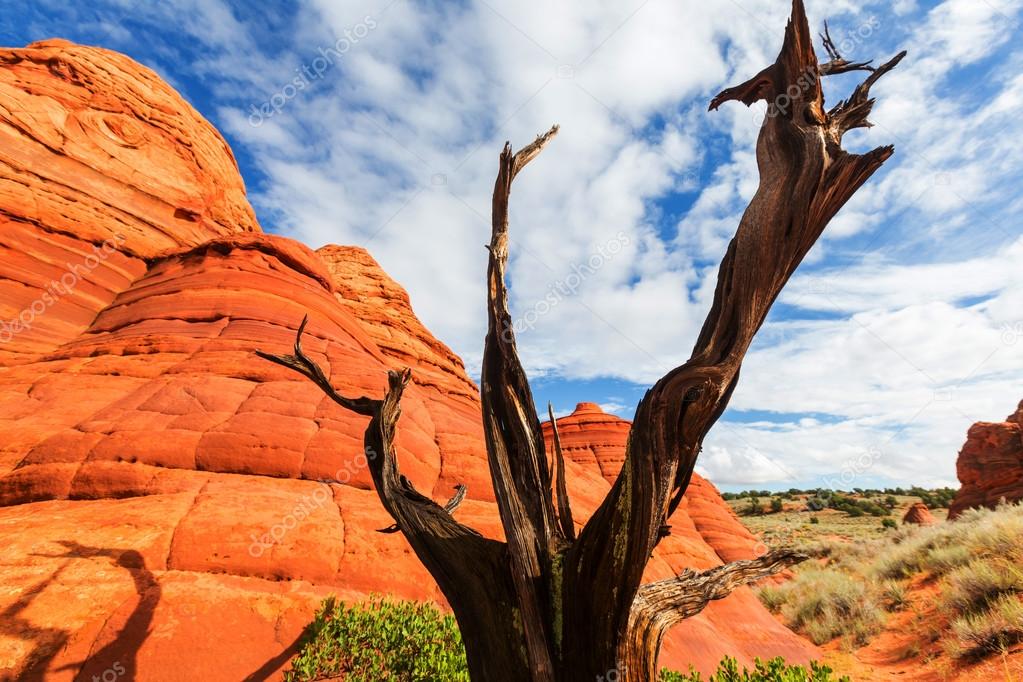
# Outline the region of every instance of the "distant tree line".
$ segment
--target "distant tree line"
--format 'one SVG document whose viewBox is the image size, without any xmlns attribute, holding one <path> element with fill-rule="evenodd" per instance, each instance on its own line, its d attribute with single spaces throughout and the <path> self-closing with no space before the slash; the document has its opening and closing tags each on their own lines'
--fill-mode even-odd
<svg viewBox="0 0 1023 682">
<path fill-rule="evenodd" d="M 804 490 L 796 488 L 775 492 L 764 490 L 748 490 L 736 493 L 725 492 L 721 495 L 726 501 L 749 499 L 749 504 L 739 512 L 745 515 L 758 515 L 784 511 L 786 500 L 805 500 L 805 509 L 811 511 L 834 509 L 856 517 L 868 515 L 879 517 L 890 515 L 899 502 L 898 497 L 917 497 L 930 509 L 948 508 L 956 494 L 956 490 L 948 487 L 928 489 L 917 486 L 907 488 L 900 487 L 879 489 L 869 488 L 854 488 L 850 491 L 839 491 L 821 488 Z M 766 498 L 766 504 L 760 498 Z"/>
</svg>

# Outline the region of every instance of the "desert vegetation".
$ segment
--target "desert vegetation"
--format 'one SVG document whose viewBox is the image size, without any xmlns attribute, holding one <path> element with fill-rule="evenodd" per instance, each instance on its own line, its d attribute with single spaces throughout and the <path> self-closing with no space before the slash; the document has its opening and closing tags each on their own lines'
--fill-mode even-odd
<svg viewBox="0 0 1023 682">
<path fill-rule="evenodd" d="M 439 682 L 469 681 L 465 650 L 455 619 L 432 604 L 394 600 L 384 597 L 372 597 L 366 602 L 347 605 L 331 597 L 326 600 L 303 635 L 298 653 L 284 677 L 285 682 L 312 682 L 329 679 L 342 679 L 348 682 Z M 707 678 L 692 669 L 686 674 L 664 668 L 659 671 L 658 682 L 844 682 L 847 678 L 833 678 L 831 669 L 814 661 L 807 667 L 786 664 L 782 658 L 756 662 L 753 669 L 741 668 L 735 659 L 726 656 L 717 671 Z M 613 670 L 606 678 L 610 682 L 621 678 Z"/>
<path fill-rule="evenodd" d="M 929 509 L 948 508 L 955 497 L 957 490 L 947 487 L 929 489 L 917 486 L 912 487 L 864 488 L 855 487 L 848 491 L 823 488 L 805 489 L 793 488 L 783 491 L 773 492 L 769 490 L 745 490 L 738 492 L 722 492 L 722 498 L 727 501 L 740 500 L 751 498 L 777 498 L 787 501 L 809 500 L 815 498 L 826 499 L 836 494 L 866 499 L 871 498 L 888 500 L 909 497 L 919 498 Z"/>
<path fill-rule="evenodd" d="M 364 603 L 347 605 L 332 598 L 327 599 L 303 635 L 298 655 L 292 660 L 290 669 L 285 673 L 285 682 L 305 682 L 340 677 L 348 682 L 377 682 L 381 680 L 393 680 L 397 682 L 424 682 L 432 680 L 467 681 L 469 677 L 460 633 L 453 617 L 442 613 L 433 605 L 374 597 Z"/>
<path fill-rule="evenodd" d="M 891 614 L 915 608 L 913 594 L 926 594 L 926 602 L 912 623 L 919 633 L 920 645 L 906 652 L 906 656 L 932 659 L 943 656 L 954 662 L 966 662 L 1000 653 L 1023 641 L 1023 504 L 968 511 L 955 521 L 928 527 L 904 527 L 881 538 L 808 542 L 802 546 L 819 561 L 796 570 L 795 579 L 780 585 L 763 586 L 758 593 L 764 605 L 819 645 L 838 639 L 847 649 L 862 646 L 883 630 Z"/>
<path fill-rule="evenodd" d="M 833 544 L 833 540 L 849 543 L 862 540 L 871 540 L 892 536 L 892 531 L 902 526 L 902 518 L 911 506 L 927 498 L 932 502 L 931 514 L 939 521 L 945 519 L 948 513 L 945 500 L 950 499 L 943 489 L 936 490 L 913 487 L 903 488 L 840 491 L 828 490 L 803 490 L 771 493 L 764 491 L 724 494 L 729 505 L 747 527 L 762 538 L 765 544 L 771 546 L 789 546 L 808 550 L 812 555 L 829 550 L 821 544 L 821 538 L 831 538 L 825 545 Z"/>
<path fill-rule="evenodd" d="M 686 676 L 672 671 L 662 670 L 659 682 L 851 682 L 847 676 L 835 677 L 832 670 L 827 666 L 812 661 L 809 667 L 789 665 L 780 657 L 765 661 L 756 660 L 753 669 L 741 668 L 735 659 L 726 657 L 721 663 L 717 671 L 705 679 L 700 673 L 692 671 Z"/>
</svg>

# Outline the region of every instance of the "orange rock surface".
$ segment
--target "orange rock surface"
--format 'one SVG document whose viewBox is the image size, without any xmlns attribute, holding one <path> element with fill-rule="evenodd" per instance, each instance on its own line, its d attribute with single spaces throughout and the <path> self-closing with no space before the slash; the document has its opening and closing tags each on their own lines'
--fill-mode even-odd
<svg viewBox="0 0 1023 682">
<path fill-rule="evenodd" d="M 259 229 L 230 149 L 221 135 L 155 73 L 120 54 L 51 39 L 22 49 L 0 49 L 0 324 L 0 360 L 10 363 L 27 354 L 44 353 L 79 334 L 119 291 L 145 271 L 144 260 L 170 248 L 198 244 L 215 236 Z"/>
<path fill-rule="evenodd" d="M 962 485 L 950 507 L 949 517 L 954 518 L 967 509 L 977 507 L 995 507 L 1003 499 L 1009 502 L 1023 501 L 1023 401 L 1017 410 L 1002 423 L 979 422 L 970 427 L 966 441 L 959 454 L 957 462 L 957 475 Z"/>
<path fill-rule="evenodd" d="M 389 367 L 410 366 L 414 380 L 405 395 L 397 442 L 401 467 L 421 491 L 443 501 L 457 482 L 470 485 L 458 518 L 493 537 L 501 536 L 483 445 L 478 392 L 459 359 L 417 321 L 406 294 L 362 248 L 330 246 L 315 252 L 294 241 L 260 232 L 229 148 L 217 131 L 153 73 L 121 55 L 58 40 L 0 52 L 0 317 L 0 519 L 0 679 L 88 680 L 110 671 L 125 679 L 278 680 L 304 626 L 325 594 L 355 600 L 373 591 L 443 603 L 438 590 L 400 535 L 375 532 L 391 523 L 372 490 L 362 450 L 363 419 L 338 408 L 303 378 L 253 356 L 254 349 L 288 353 L 303 314 L 311 317 L 304 344 L 345 394 L 381 395 Z M 749 591 L 721 601 L 668 637 L 663 663 L 708 669 L 723 655 L 809 657 L 814 649 L 774 622 Z M 650 579 L 753 555 L 756 543 L 706 481 L 697 477 L 649 567 Z M 571 459 L 567 476 L 580 521 L 597 506 L 620 464 L 628 422 L 589 409 L 561 421 Z M 73 287 L 60 284 L 67 272 L 76 273 Z"/>
<path fill-rule="evenodd" d="M 901 521 L 905 524 L 926 525 L 932 525 L 937 522 L 926 505 L 922 502 L 916 502 L 908 508 Z"/>
</svg>

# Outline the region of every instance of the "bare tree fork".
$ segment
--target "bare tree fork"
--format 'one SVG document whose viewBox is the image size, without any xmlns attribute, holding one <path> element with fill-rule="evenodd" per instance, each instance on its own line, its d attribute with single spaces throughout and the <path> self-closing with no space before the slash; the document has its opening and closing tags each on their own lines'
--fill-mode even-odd
<svg viewBox="0 0 1023 682">
<path fill-rule="evenodd" d="M 874 67 L 871 66 L 872 61 L 862 62 L 849 62 L 842 57 L 830 34 L 829 28 L 827 22 L 824 23 L 824 33 L 820 36 L 824 47 L 830 58 L 829 62 L 820 65 L 819 71 L 822 76 L 833 75 L 859 70 L 868 71 L 874 71 Z"/>
<path fill-rule="evenodd" d="M 462 504 L 469 488 L 464 484 L 459 484 L 455 487 L 456 492 L 443 507 L 445 511 L 451 514 Z M 386 528 L 376 531 L 383 534 L 391 534 L 400 532 L 400 529 L 396 523 Z"/>
<path fill-rule="evenodd" d="M 779 549 L 754 559 L 737 561 L 698 573 L 688 570 L 674 578 L 643 585 L 635 597 L 630 614 L 629 637 L 622 640 L 622 648 L 619 654 L 619 676 L 628 679 L 657 680 L 656 655 L 666 632 L 673 626 L 703 611 L 710 602 L 726 597 L 737 589 L 775 575 L 808 559 L 808 555 L 789 549 Z"/>
<path fill-rule="evenodd" d="M 553 410 L 552 404 L 548 401 L 548 413 L 552 431 L 552 436 L 555 453 L 556 498 L 557 502 L 556 509 L 560 528 L 564 537 L 570 542 L 576 540 L 576 535 L 565 475 L 565 463 L 556 419 Z"/>
<path fill-rule="evenodd" d="M 778 295 L 833 216 L 894 151 L 890 146 L 855 155 L 840 148 L 844 132 L 869 125 L 872 85 L 902 59 L 904 52 L 879 68 L 843 60 L 825 29 L 825 47 L 831 59 L 823 68 L 817 61 L 802 0 L 795 0 L 778 59 L 752 79 L 713 98 L 711 110 L 730 100 L 770 103 L 756 147 L 761 183 L 744 214 L 720 266 L 714 299 L 689 361 L 665 374 L 644 396 L 636 410 L 621 471 L 608 494 L 576 536 L 565 481 L 564 456 L 551 406 L 555 456 L 549 461 L 528 380 L 518 357 L 506 286 L 510 197 L 513 180 L 558 132 L 556 126 L 516 153 L 507 143 L 500 156 L 493 196 L 487 299 L 488 322 L 481 376 L 483 423 L 492 482 L 506 542 L 489 541 L 450 516 L 456 503 L 444 508 L 422 495 L 399 472 L 393 442 L 401 395 L 411 376 L 408 370 L 390 373 L 384 399 L 348 398 L 336 393 L 323 371 L 301 352 L 301 327 L 293 356 L 260 355 L 307 376 L 342 407 L 370 417 L 365 443 L 374 484 L 384 506 L 448 599 L 462 631 L 473 682 L 591 682 L 615 670 L 623 682 L 651 682 L 664 629 L 739 586 L 799 561 L 798 555 L 788 550 L 643 587 L 643 572 L 658 542 L 671 531 L 668 522 L 688 486 L 704 437 L 723 413 L 736 386 L 743 358 Z M 820 77 L 841 71 L 866 70 L 871 73 L 849 98 L 825 112 Z"/>
<path fill-rule="evenodd" d="M 483 537 L 475 530 L 456 521 L 451 514 L 464 497 L 465 487 L 461 487 L 445 508 L 418 492 L 410 481 L 400 473 L 394 446 L 395 427 L 400 415 L 400 399 L 412 375 L 409 369 L 388 372 L 388 387 L 383 399 L 347 398 L 336 391 L 321 368 L 303 352 L 301 341 L 308 321 L 304 318 L 297 332 L 293 355 L 276 355 L 257 350 L 260 357 L 293 370 L 313 381 L 327 396 L 346 409 L 371 418 L 364 435 L 364 451 L 378 497 L 420 560 L 436 581 L 457 617 L 462 631 L 482 634 L 468 640 L 479 645 L 466 647 L 467 660 L 477 679 L 512 680 L 508 675 L 525 674 L 526 662 L 520 648 L 507 643 L 523 639 L 518 619 L 519 606 L 515 603 L 507 544 Z"/>
</svg>

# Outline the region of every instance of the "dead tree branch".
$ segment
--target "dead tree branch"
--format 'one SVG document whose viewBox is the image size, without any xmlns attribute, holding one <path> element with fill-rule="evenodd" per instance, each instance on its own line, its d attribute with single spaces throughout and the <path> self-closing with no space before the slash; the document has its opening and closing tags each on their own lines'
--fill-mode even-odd
<svg viewBox="0 0 1023 682">
<path fill-rule="evenodd" d="M 894 151 L 887 145 L 858 155 L 841 149 L 843 133 L 869 124 L 872 86 L 903 59 L 904 52 L 876 69 L 867 62 L 847 62 L 840 54 L 826 26 L 823 37 L 829 62 L 818 64 L 802 0 L 794 0 L 779 57 L 750 80 L 722 91 L 709 103 L 712 110 L 733 99 L 749 105 L 764 99 L 769 106 L 756 146 L 761 181 L 721 262 L 713 302 L 688 361 L 658 380 L 639 403 L 630 433 L 623 467 L 605 499 L 576 534 L 566 487 L 564 453 L 551 407 L 555 457 L 549 461 L 527 377 L 518 358 L 505 280 L 509 249 L 509 202 L 513 180 L 558 132 L 556 126 L 516 153 L 507 143 L 501 153 L 493 197 L 487 297 L 488 325 L 481 376 L 483 423 L 492 483 L 507 542 L 489 541 L 451 516 L 466 492 L 463 486 L 444 508 L 423 495 L 399 472 L 393 440 L 401 396 L 411 377 L 409 370 L 391 371 L 383 400 L 339 395 L 321 369 L 301 351 L 302 322 L 293 355 L 259 355 L 308 377 L 338 405 L 370 418 L 364 440 L 375 487 L 383 505 L 447 597 L 463 633 L 472 680 L 492 682 L 588 682 L 617 669 L 623 682 L 651 682 L 663 631 L 739 587 L 804 559 L 788 550 L 644 586 L 642 576 L 656 544 L 671 531 L 669 523 L 687 488 L 705 436 L 724 411 L 736 386 L 745 354 L 780 292 L 834 215 Z M 825 112 L 821 77 L 860 69 L 871 73 L 849 98 Z"/>
<path fill-rule="evenodd" d="M 688 570 L 674 578 L 643 585 L 636 595 L 630 614 L 630 637 L 623 640 L 619 660 L 619 670 L 626 679 L 656 679 L 656 654 L 659 650 L 665 633 L 673 626 L 703 611 L 710 602 L 726 597 L 739 588 L 777 574 L 808 559 L 807 555 L 791 549 L 780 549 L 751 560 L 737 561 L 698 573 Z"/>
</svg>

